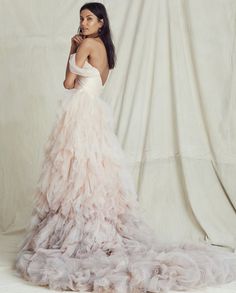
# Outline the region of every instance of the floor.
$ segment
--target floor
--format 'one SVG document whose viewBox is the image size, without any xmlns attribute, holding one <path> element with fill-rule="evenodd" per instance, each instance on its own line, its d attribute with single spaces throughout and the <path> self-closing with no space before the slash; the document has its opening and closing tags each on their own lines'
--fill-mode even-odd
<svg viewBox="0 0 236 293">
<path fill-rule="evenodd" d="M 12 268 L 12 264 L 14 259 L 16 250 L 16 246 L 23 234 L 16 234 L 12 235 L 0 235 L 0 293 L 41 293 L 46 292 L 53 293 L 64 292 L 68 293 L 68 291 L 56 291 L 43 287 L 29 285 L 27 282 L 17 276 Z M 186 293 L 236 293 L 236 282 L 234 282 L 229 284 L 215 288 L 207 288 L 202 290 L 183 291 Z M 170 293 L 178 292 L 176 291 L 170 291 Z"/>
</svg>

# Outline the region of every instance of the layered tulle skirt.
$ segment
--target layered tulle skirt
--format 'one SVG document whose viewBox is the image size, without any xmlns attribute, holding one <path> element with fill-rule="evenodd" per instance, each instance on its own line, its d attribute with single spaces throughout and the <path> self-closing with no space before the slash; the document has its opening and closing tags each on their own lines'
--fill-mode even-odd
<svg viewBox="0 0 236 293">
<path fill-rule="evenodd" d="M 139 206 L 132 177 L 127 167 L 125 155 L 114 132 L 114 125 L 111 108 L 100 98 L 90 94 L 82 89 L 75 89 L 67 93 L 60 101 L 59 107 L 52 131 L 44 148 L 44 159 L 34 198 L 33 212 L 23 241 L 19 246 L 15 264 L 17 272 L 24 278 L 32 283 L 60 290 L 107 292 L 127 293 L 132 292 L 166 292 L 170 289 L 177 290 L 184 290 L 226 283 L 236 279 L 236 254 L 202 243 L 187 243 L 168 245 L 162 243 L 145 221 L 145 213 Z"/>
</svg>

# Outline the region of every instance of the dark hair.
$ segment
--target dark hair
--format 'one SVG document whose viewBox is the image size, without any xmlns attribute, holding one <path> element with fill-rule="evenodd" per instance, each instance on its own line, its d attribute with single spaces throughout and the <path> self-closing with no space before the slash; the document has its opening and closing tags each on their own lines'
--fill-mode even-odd
<svg viewBox="0 0 236 293">
<path fill-rule="evenodd" d="M 101 27 L 101 31 L 99 35 L 102 40 L 104 44 L 106 49 L 109 67 L 110 69 L 114 68 L 116 60 L 115 48 L 113 43 L 112 41 L 110 28 L 109 24 L 109 20 L 107 14 L 105 6 L 101 3 L 97 2 L 89 2 L 85 4 L 80 8 L 80 12 L 85 9 L 89 10 L 98 17 L 99 20 L 103 19 L 103 26 Z"/>
</svg>

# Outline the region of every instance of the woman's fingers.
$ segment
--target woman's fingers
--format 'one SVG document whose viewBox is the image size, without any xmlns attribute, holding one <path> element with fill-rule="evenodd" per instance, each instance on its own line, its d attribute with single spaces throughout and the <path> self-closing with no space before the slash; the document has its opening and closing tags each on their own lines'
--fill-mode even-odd
<svg viewBox="0 0 236 293">
<path fill-rule="evenodd" d="M 75 36 L 72 38 L 76 43 L 80 44 L 82 42 L 83 38 L 80 36 Z"/>
<path fill-rule="evenodd" d="M 83 36 L 78 36 L 76 37 L 79 42 L 81 42 L 83 40 L 82 37 Z"/>
<path fill-rule="evenodd" d="M 83 36 L 81 34 L 77 34 L 75 35 L 71 38 L 71 42 L 72 46 L 77 47 L 81 44 L 83 40 Z"/>
</svg>

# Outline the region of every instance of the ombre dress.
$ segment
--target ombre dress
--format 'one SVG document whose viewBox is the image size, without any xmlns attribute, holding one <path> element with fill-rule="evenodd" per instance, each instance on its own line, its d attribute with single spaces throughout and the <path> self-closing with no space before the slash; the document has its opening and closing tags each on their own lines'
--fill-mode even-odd
<svg viewBox="0 0 236 293">
<path fill-rule="evenodd" d="M 164 245 L 145 221 L 145 214 L 139 205 L 132 177 L 127 167 L 124 153 L 115 134 L 111 107 L 100 97 L 104 88 L 99 71 L 87 61 L 82 68 L 75 65 L 75 54 L 71 54 L 69 61 L 70 71 L 77 74 L 76 87 L 70 91 L 60 100 L 57 115 L 51 133 L 45 146 L 41 173 L 35 193 L 33 210 L 25 237 L 19 247 L 15 262 L 15 267 L 18 274 L 31 283 L 59 290 L 129 293 L 138 292 L 168 292 L 168 290 L 185 290 L 227 283 L 236 280 L 236 254 L 204 243 L 188 243 Z"/>
</svg>

